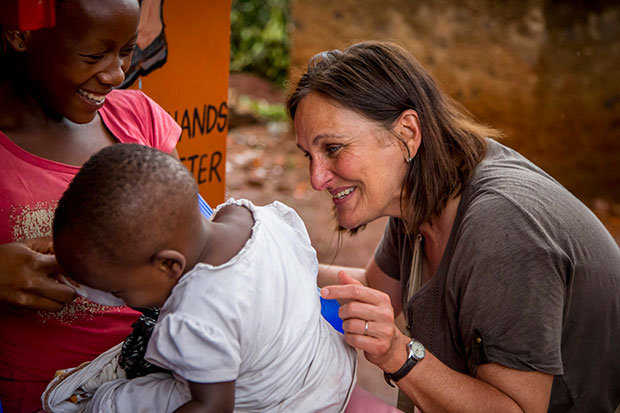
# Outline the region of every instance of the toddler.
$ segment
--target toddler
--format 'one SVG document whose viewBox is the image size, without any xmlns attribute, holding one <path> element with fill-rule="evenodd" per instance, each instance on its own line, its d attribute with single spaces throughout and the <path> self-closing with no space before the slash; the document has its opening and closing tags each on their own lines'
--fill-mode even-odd
<svg viewBox="0 0 620 413">
<path fill-rule="evenodd" d="M 196 202 L 198 192 L 193 177 L 178 160 L 153 148 L 131 144 L 117 144 L 105 148 L 93 156 L 82 168 L 59 201 L 53 225 L 54 246 L 57 259 L 67 276 L 86 286 L 111 293 L 133 308 L 161 307 L 161 312 L 148 344 L 145 360 L 173 372 L 177 379 L 188 383 L 192 398 L 176 411 L 343 411 L 355 384 L 356 352 L 344 342 L 344 336 L 333 329 L 322 316 L 316 282 L 318 263 L 304 224 L 295 211 L 278 201 L 261 208 L 246 200 L 230 200 L 218 207 L 210 220 L 203 217 Z"/>
</svg>

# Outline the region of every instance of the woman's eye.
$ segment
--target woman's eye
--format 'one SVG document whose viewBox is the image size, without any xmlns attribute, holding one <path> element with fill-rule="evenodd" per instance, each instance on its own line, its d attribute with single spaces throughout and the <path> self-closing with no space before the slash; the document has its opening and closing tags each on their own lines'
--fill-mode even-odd
<svg viewBox="0 0 620 413">
<path fill-rule="evenodd" d="M 330 155 L 332 155 L 336 153 L 342 147 L 339 145 L 330 145 L 326 147 L 326 152 Z"/>
</svg>

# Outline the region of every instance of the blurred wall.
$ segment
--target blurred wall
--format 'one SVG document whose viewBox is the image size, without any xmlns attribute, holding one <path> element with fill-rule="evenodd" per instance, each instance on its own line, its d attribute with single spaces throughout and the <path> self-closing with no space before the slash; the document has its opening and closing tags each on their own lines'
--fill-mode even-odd
<svg viewBox="0 0 620 413">
<path fill-rule="evenodd" d="M 431 71 L 446 91 L 466 106 L 479 120 L 502 130 L 506 135 L 504 143 L 518 150 L 541 166 L 586 202 L 595 196 L 620 201 L 620 3 L 611 1 L 527 0 L 448 0 L 426 1 L 404 0 L 291 0 L 292 16 L 291 79 L 296 80 L 309 57 L 322 50 L 346 47 L 353 42 L 372 39 L 393 40 L 404 46 Z"/>
</svg>

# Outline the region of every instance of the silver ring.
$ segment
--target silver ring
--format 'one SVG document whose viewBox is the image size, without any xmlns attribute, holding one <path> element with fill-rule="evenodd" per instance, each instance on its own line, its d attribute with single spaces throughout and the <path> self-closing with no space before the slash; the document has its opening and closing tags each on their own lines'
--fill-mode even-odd
<svg viewBox="0 0 620 413">
<path fill-rule="evenodd" d="M 367 321 L 365 321 L 364 336 L 368 336 L 368 328 L 369 322 Z"/>
</svg>

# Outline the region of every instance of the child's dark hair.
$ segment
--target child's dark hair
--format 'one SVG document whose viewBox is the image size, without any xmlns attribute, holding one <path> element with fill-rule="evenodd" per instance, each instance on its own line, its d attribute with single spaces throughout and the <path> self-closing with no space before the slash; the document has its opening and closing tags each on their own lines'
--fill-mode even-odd
<svg viewBox="0 0 620 413">
<path fill-rule="evenodd" d="M 101 150 L 90 158 L 75 177 L 59 201 L 55 214 L 53 225 L 54 242 L 67 231 L 87 244 L 88 248 L 105 254 L 107 258 L 120 259 L 128 254 L 137 253 L 144 244 L 174 233 L 188 216 L 187 212 L 197 209 L 197 187 L 192 175 L 177 159 L 156 149 L 136 144 L 115 144 Z"/>
</svg>

